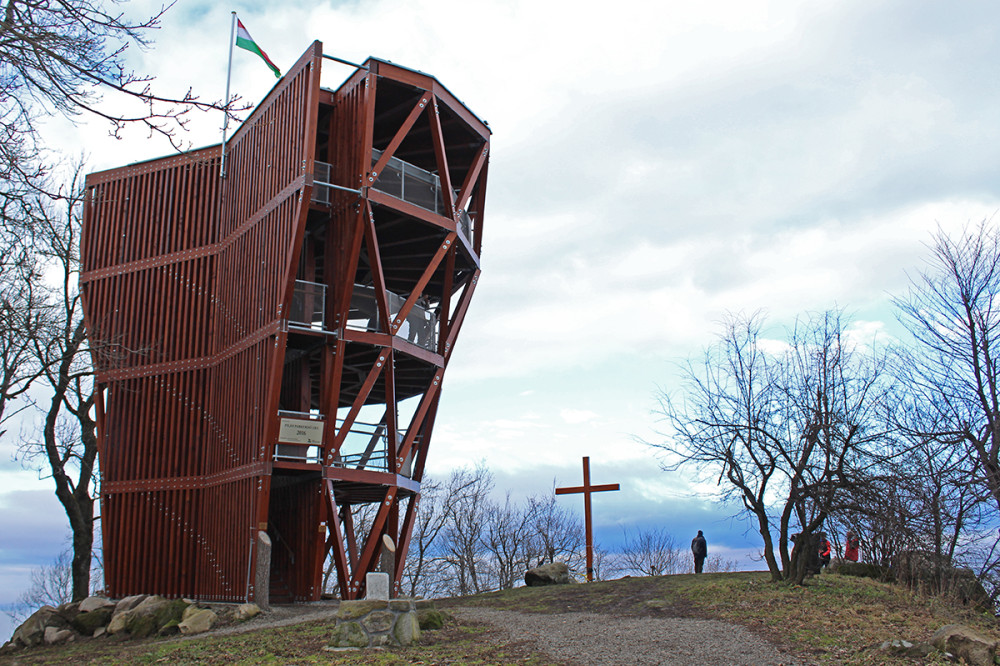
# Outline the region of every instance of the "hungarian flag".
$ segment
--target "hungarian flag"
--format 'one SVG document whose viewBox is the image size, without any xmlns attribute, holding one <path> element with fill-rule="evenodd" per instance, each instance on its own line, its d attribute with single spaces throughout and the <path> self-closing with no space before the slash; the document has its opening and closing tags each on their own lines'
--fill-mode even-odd
<svg viewBox="0 0 1000 666">
<path fill-rule="evenodd" d="M 272 62 L 264 51 L 258 46 L 244 26 L 238 18 L 237 20 L 236 46 L 244 49 L 256 54 L 264 60 L 267 65 L 274 73 L 276 77 L 280 78 L 281 74 L 279 68 Z"/>
</svg>

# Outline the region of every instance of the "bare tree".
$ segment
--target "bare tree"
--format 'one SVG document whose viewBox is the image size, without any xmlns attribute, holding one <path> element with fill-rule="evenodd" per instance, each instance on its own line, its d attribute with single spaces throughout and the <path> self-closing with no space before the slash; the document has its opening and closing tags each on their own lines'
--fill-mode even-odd
<svg viewBox="0 0 1000 666">
<path fill-rule="evenodd" d="M 919 519 L 919 506 L 914 495 L 910 491 L 913 480 L 918 471 L 911 468 L 910 474 L 902 475 L 895 473 L 894 467 L 872 474 L 864 488 L 854 493 L 849 509 L 832 513 L 826 528 L 837 553 L 843 552 L 842 538 L 849 529 L 860 539 L 860 560 L 888 568 L 897 554 L 902 551 L 916 548 L 919 541 L 916 527 Z"/>
<path fill-rule="evenodd" d="M 450 523 L 454 506 L 465 503 L 466 492 L 476 492 L 477 476 L 463 468 L 452 472 L 444 484 L 425 476 L 421 484 L 421 499 L 416 517 L 403 576 L 411 595 L 433 596 L 446 591 L 448 565 L 441 552 L 444 532 Z"/>
<path fill-rule="evenodd" d="M 739 561 L 730 558 L 726 558 L 717 554 L 709 554 L 705 561 L 703 571 L 706 573 L 726 573 L 739 571 Z"/>
<path fill-rule="evenodd" d="M 38 367 L 32 361 L 32 345 L 46 316 L 46 302 L 41 286 L 43 268 L 41 258 L 35 253 L 34 232 L 31 222 L 35 216 L 29 202 L 4 200 L 0 199 L 0 218 L 14 220 L 17 224 L 0 225 L 0 436 L 5 435 L 4 423 L 31 405 L 29 401 L 21 400 L 38 375 Z"/>
<path fill-rule="evenodd" d="M 41 607 L 46 605 L 55 607 L 72 599 L 71 553 L 67 550 L 61 552 L 51 564 L 32 569 L 30 576 L 31 583 L 28 589 L 20 594 L 10 610 L 4 612 L 13 620 L 18 623 L 22 622 L 36 610 Z"/>
<path fill-rule="evenodd" d="M 412 595 L 464 594 L 492 589 L 506 589 L 518 585 L 525 571 L 532 566 L 557 559 L 566 563 L 571 570 L 579 569 L 583 560 L 583 537 L 580 522 L 573 514 L 556 503 L 554 494 L 530 497 L 522 504 L 514 503 L 509 492 L 501 505 L 488 496 L 493 486 L 492 475 L 481 465 L 473 470 L 462 468 L 453 470 L 444 484 L 425 478 L 422 484 L 421 499 L 404 572 L 404 581 Z"/>
<path fill-rule="evenodd" d="M 516 586 L 523 577 L 526 570 L 531 567 L 532 561 L 539 558 L 541 551 L 537 549 L 538 543 L 532 527 L 534 520 L 530 504 L 523 508 L 513 504 L 508 490 L 503 504 L 488 502 L 485 514 L 485 525 L 481 539 L 485 550 L 487 564 L 485 569 L 491 574 L 491 580 L 487 587 L 498 589 L 509 589 Z"/>
<path fill-rule="evenodd" d="M 927 436 L 959 448 L 976 462 L 975 481 L 987 489 L 1000 509 L 1000 345 L 1000 232 L 986 220 L 953 238 L 939 228 L 930 244 L 929 268 L 912 279 L 909 294 L 896 300 L 900 319 L 913 336 L 917 348 L 907 363 L 898 368 L 900 376 L 916 399 L 921 401 L 926 419 L 912 428 L 912 434 Z"/>
<path fill-rule="evenodd" d="M 536 544 L 534 550 L 538 552 L 539 563 L 553 562 L 557 559 L 565 563 L 572 570 L 580 570 L 584 565 L 585 559 L 583 527 L 578 517 L 565 507 L 557 503 L 553 487 L 550 494 L 528 497 L 527 502 L 531 520 L 530 528 L 533 533 Z"/>
<path fill-rule="evenodd" d="M 838 311 L 801 318 L 782 342 L 765 340 L 761 314 L 729 316 L 716 344 L 708 349 L 699 367 L 689 363 L 683 374 L 684 396 L 681 403 L 662 393 L 660 413 L 670 428 L 661 442 L 651 443 L 665 452 L 664 469 L 693 468 L 720 485 L 720 498 L 740 501 L 763 539 L 763 557 L 774 580 L 802 581 L 805 571 L 800 549 L 789 554 L 788 545 L 795 530 L 802 534 L 802 543 L 808 542 L 830 514 L 852 500 L 850 494 L 865 481 L 871 450 L 883 445 L 885 426 L 881 415 L 887 398 L 883 356 L 858 349 L 845 335 L 845 322 Z"/>
<path fill-rule="evenodd" d="M 452 473 L 455 485 L 465 490 L 451 500 L 448 523 L 444 530 L 443 559 L 450 567 L 450 573 L 453 579 L 451 590 L 454 594 L 465 595 L 476 593 L 489 589 L 488 581 L 484 580 L 486 560 L 484 545 L 486 518 L 491 502 L 489 497 L 494 485 L 493 475 L 482 464 L 473 469 L 463 468 Z"/>
<path fill-rule="evenodd" d="M 432 587 L 436 571 L 434 553 L 434 548 L 438 542 L 438 538 L 446 524 L 448 513 L 447 499 L 441 483 L 425 476 L 421 483 L 420 500 L 404 568 L 403 580 L 410 597 L 416 597 L 419 593 L 423 596 L 433 596 L 433 592 L 428 593 Z"/>
<path fill-rule="evenodd" d="M 624 541 L 621 552 L 622 567 L 631 573 L 643 576 L 656 576 L 680 573 L 685 565 L 682 551 L 671 534 L 662 528 L 647 530 L 640 530 L 631 535 L 627 529 L 624 534 Z"/>
<path fill-rule="evenodd" d="M 800 584 L 806 573 L 806 562 L 812 559 L 808 549 L 797 548 L 789 558 L 786 548 L 792 526 L 797 523 L 803 543 L 810 544 L 812 534 L 821 529 L 829 516 L 851 505 L 854 494 L 865 486 L 882 450 L 889 442 L 886 409 L 894 400 L 887 380 L 887 357 L 882 351 L 860 349 L 848 337 L 842 315 L 834 311 L 811 316 L 798 321 L 789 338 L 789 348 L 785 356 L 780 421 L 786 442 L 793 445 L 782 450 L 788 494 L 779 522 L 780 545 L 785 578 Z"/>
<path fill-rule="evenodd" d="M 191 110 L 228 109 L 224 102 L 202 102 L 189 90 L 181 96 L 165 96 L 153 91 L 151 77 L 134 72 L 126 66 L 125 56 L 129 48 L 148 48 L 150 31 L 155 30 L 169 5 L 161 8 L 149 17 L 131 20 L 121 8 L 126 4 L 123 0 L 6 0 L 0 19 L 0 177 L 8 186 L 0 190 L 5 198 L 39 190 L 46 172 L 39 157 L 38 117 L 55 112 L 70 117 L 86 114 L 106 119 L 116 137 L 126 125 L 137 124 L 168 139 L 176 148 L 180 148 L 179 135 Z M 113 107 L 101 104 L 102 96 L 109 93 L 115 97 Z"/>
<path fill-rule="evenodd" d="M 38 214 L 33 226 L 36 251 L 50 275 L 51 282 L 44 286 L 44 302 L 34 314 L 39 323 L 30 342 L 33 363 L 46 390 L 46 395 L 36 406 L 39 418 L 35 429 L 24 436 L 17 453 L 23 464 L 32 466 L 51 475 L 57 497 L 65 510 L 71 527 L 73 556 L 71 566 L 74 601 L 88 597 L 94 533 L 94 504 L 97 492 L 97 448 L 96 423 L 92 411 L 94 403 L 92 373 L 79 290 L 79 255 L 81 183 L 75 179 L 68 189 L 74 193 L 65 200 L 61 211 L 38 197 Z"/>
<path fill-rule="evenodd" d="M 775 557 L 770 514 L 770 499 L 781 483 L 776 442 L 770 431 L 778 405 L 776 360 L 766 353 L 760 342 L 763 319 L 761 314 L 729 316 L 716 344 L 707 350 L 699 367 L 689 362 L 683 372 L 684 395 L 680 404 L 665 393 L 660 394 L 660 414 L 671 430 L 664 434 L 664 441 L 651 444 L 668 453 L 663 465 L 666 470 L 676 470 L 683 466 L 695 469 L 710 478 L 717 476 L 722 500 L 738 500 L 755 519 L 757 529 L 764 542 L 763 555 L 773 579 L 781 580 L 781 570 Z"/>
<path fill-rule="evenodd" d="M 621 576 L 626 572 L 626 567 L 623 562 L 620 553 L 612 552 L 599 543 L 594 543 L 592 551 L 594 568 L 593 573 L 593 579 L 599 581 L 611 580 Z M 571 571 L 580 572 L 585 564 L 586 553 L 582 544 L 577 552 L 576 559 L 578 563 L 576 567 L 571 567 Z"/>
</svg>

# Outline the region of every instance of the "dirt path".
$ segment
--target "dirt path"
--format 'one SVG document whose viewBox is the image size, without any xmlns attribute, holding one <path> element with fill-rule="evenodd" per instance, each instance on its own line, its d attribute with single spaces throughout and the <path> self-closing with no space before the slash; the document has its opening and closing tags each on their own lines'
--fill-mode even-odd
<svg viewBox="0 0 1000 666">
<path fill-rule="evenodd" d="M 461 621 L 481 623 L 489 626 L 514 643 L 529 643 L 534 649 L 568 666 L 638 665 L 701 666 L 706 664 L 760 666 L 796 665 L 802 663 L 744 628 L 714 620 L 685 618 L 643 617 L 623 617 L 581 612 L 541 614 L 483 608 L 458 607 L 450 609 Z"/>
</svg>

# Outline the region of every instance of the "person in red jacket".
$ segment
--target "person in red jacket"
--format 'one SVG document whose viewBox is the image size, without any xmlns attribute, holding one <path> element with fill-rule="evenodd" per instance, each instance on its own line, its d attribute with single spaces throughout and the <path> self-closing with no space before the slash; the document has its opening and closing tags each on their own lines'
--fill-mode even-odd
<svg viewBox="0 0 1000 666">
<path fill-rule="evenodd" d="M 850 561 L 857 562 L 859 559 L 860 540 L 852 531 L 848 530 L 846 534 L 846 541 L 844 558 Z"/>
<path fill-rule="evenodd" d="M 821 563 L 821 567 L 826 567 L 830 564 L 832 548 L 831 544 L 824 533 L 820 533 L 819 538 L 819 554 Z"/>
</svg>

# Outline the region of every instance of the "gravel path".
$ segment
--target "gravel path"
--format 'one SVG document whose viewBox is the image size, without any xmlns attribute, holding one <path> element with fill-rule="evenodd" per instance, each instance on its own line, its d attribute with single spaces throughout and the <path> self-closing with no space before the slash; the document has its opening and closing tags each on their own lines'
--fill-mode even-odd
<svg viewBox="0 0 1000 666">
<path fill-rule="evenodd" d="M 567 664 L 592 666 L 613 665 L 646 665 L 701 666 L 706 664 L 760 666 L 792 665 L 801 663 L 742 627 L 713 620 L 637 617 L 618 617 L 588 613 L 535 614 L 489 609 L 456 607 L 449 610 L 462 620 L 486 623 L 513 641 L 529 641 L 542 653 Z"/>
<path fill-rule="evenodd" d="M 263 629 L 287 626 L 317 620 L 323 620 L 334 621 L 340 603 L 336 601 L 325 601 L 283 606 L 273 606 L 269 612 L 263 613 L 245 622 L 216 629 L 206 634 L 200 634 L 189 638 L 194 638 L 202 636 L 236 634 Z"/>
</svg>

